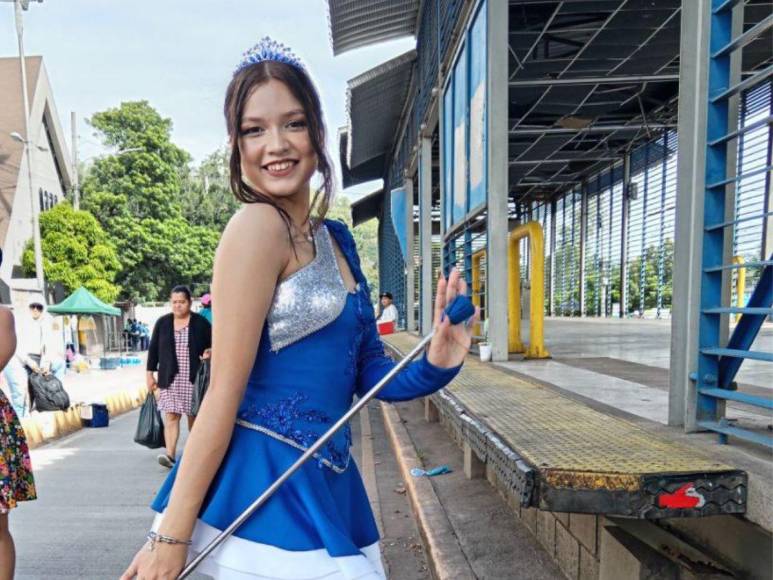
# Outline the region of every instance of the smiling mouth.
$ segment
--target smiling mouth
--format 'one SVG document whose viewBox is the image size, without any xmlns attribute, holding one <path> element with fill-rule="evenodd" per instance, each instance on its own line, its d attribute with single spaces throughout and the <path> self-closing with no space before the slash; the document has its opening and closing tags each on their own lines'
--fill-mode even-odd
<svg viewBox="0 0 773 580">
<path fill-rule="evenodd" d="M 283 160 L 283 161 L 271 163 L 264 166 L 263 167 L 265 170 L 271 173 L 284 173 L 288 171 L 295 166 L 298 162 L 294 160 Z"/>
</svg>

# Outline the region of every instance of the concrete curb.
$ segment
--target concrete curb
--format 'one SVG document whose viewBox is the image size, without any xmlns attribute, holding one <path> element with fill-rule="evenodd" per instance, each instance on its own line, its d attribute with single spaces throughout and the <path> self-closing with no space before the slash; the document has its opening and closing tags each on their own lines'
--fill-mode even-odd
<svg viewBox="0 0 773 580">
<path fill-rule="evenodd" d="M 64 411 L 42 412 L 33 412 L 31 416 L 21 419 L 21 425 L 24 430 L 29 448 L 38 447 L 50 441 L 75 432 L 83 428 L 81 417 L 81 409 L 84 405 L 79 403 Z M 147 387 L 142 386 L 135 391 L 123 391 L 109 395 L 103 401 L 107 406 L 110 417 L 115 417 L 139 407 L 145 400 L 148 394 Z"/>
<path fill-rule="evenodd" d="M 475 580 L 476 578 L 463 552 L 453 529 L 429 479 L 422 477 L 416 478 L 409 473 L 412 468 L 422 466 L 409 435 L 395 407 L 382 402 L 381 406 L 385 425 L 410 501 L 426 551 L 429 565 L 434 578 L 438 580 Z"/>
</svg>

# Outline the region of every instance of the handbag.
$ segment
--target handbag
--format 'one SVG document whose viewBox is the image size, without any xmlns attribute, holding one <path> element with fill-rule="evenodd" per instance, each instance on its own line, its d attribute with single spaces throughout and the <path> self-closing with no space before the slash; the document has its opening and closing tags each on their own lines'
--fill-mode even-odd
<svg viewBox="0 0 773 580">
<path fill-rule="evenodd" d="M 194 385 L 191 408 L 191 414 L 194 416 L 198 414 L 200 407 L 209 385 L 210 377 L 210 360 L 206 359 L 201 362 L 195 378 Z"/>
<path fill-rule="evenodd" d="M 165 446 L 164 428 L 162 416 L 157 406 L 156 399 L 153 393 L 149 393 L 141 408 L 137 427 L 134 438 L 134 442 L 152 449 L 160 448 Z"/>
<path fill-rule="evenodd" d="M 31 395 L 31 408 L 33 407 L 39 411 L 48 411 L 67 410 L 70 406 L 70 400 L 68 395 L 64 389 L 61 381 L 52 374 L 32 373 L 29 377 L 29 388 Z"/>
</svg>

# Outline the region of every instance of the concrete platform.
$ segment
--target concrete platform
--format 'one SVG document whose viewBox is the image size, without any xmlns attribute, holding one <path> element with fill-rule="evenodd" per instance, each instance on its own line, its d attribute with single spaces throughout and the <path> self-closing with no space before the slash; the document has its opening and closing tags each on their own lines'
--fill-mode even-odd
<svg viewBox="0 0 773 580">
<path fill-rule="evenodd" d="M 559 512 L 617 515 L 647 519 L 739 513 L 745 513 L 747 482 L 745 473 L 692 448 L 651 432 L 621 418 L 606 414 L 561 395 L 552 389 L 521 379 L 469 357 L 463 370 L 444 391 L 433 396 L 432 401 L 456 429 L 456 436 L 482 464 L 491 464 L 520 497 L 521 505 Z M 385 337 L 388 344 L 399 353 L 407 352 L 418 341 L 417 337 L 403 333 Z M 470 456 L 470 470 L 475 469 L 474 460 Z"/>
<path fill-rule="evenodd" d="M 592 358 L 600 357 L 668 370 L 670 365 L 671 333 L 671 320 L 593 318 L 549 318 L 545 320 L 545 344 L 554 359 Z M 773 369 L 769 363 L 753 360 L 745 360 L 736 378 L 741 391 L 746 386 L 765 388 L 773 396 Z M 773 352 L 773 323 L 765 323 L 751 349 L 766 352 Z M 524 340 L 528 340 L 528 322 L 524 321 L 522 325 Z"/>
<path fill-rule="evenodd" d="M 550 360 L 525 360 L 519 355 L 511 355 L 511 362 L 499 364 L 503 367 L 613 408 L 662 424 L 667 424 L 671 327 L 669 320 L 659 320 L 548 318 L 546 322 L 546 345 L 552 356 Z M 762 397 L 773 397 L 773 365 L 761 361 L 745 360 L 738 375 L 738 391 Z M 727 418 L 736 421 L 745 428 L 766 434 L 773 428 L 773 412 L 761 408 L 730 402 L 727 406 Z M 763 327 L 752 348 L 763 352 L 773 352 L 773 323 Z M 528 336 L 528 324 L 524 323 L 524 336 Z"/>
</svg>

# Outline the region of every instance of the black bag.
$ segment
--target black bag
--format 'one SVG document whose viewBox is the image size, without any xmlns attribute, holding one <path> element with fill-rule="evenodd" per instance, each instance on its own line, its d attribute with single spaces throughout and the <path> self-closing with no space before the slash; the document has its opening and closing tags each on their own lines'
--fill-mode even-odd
<svg viewBox="0 0 773 580">
<path fill-rule="evenodd" d="M 40 411 L 48 411 L 67 410 L 70 406 L 70 400 L 68 395 L 64 389 L 62 383 L 52 374 L 31 373 L 29 377 L 29 387 L 32 401 L 31 406 Z"/>
<path fill-rule="evenodd" d="M 134 442 L 152 449 L 160 448 L 165 446 L 164 427 L 161 414 L 157 407 L 156 399 L 152 391 L 147 397 L 141 408 L 137 427 L 134 438 Z"/>
<path fill-rule="evenodd" d="M 206 359 L 202 361 L 195 378 L 191 409 L 191 415 L 195 416 L 199 413 L 200 407 L 208 387 L 210 379 L 210 359 Z"/>
</svg>

